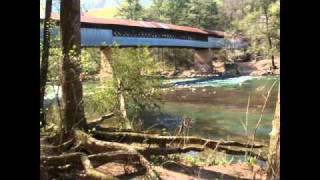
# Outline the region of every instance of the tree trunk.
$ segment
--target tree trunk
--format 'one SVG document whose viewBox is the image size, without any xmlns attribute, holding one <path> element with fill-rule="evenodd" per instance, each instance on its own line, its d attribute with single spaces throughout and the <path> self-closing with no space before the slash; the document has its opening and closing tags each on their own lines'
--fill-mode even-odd
<svg viewBox="0 0 320 180">
<path fill-rule="evenodd" d="M 270 180 L 279 180 L 280 178 L 280 86 L 279 84 L 278 97 L 277 103 L 276 107 L 275 114 L 272 124 L 272 130 L 270 134 L 270 140 L 269 151 L 268 160 L 267 179 Z"/>
<path fill-rule="evenodd" d="M 272 46 L 272 41 L 269 30 L 269 18 L 268 14 L 267 10 L 268 12 L 267 6 L 264 10 L 264 11 L 266 18 L 266 23 L 267 37 L 269 46 L 269 50 L 271 50 L 271 55 L 272 69 L 276 69 L 277 68 L 274 61 L 274 55 L 272 51 L 273 45 Z"/>
<path fill-rule="evenodd" d="M 172 52 L 171 57 L 173 58 L 174 64 L 174 68 L 177 73 L 178 69 L 178 64 L 177 60 L 176 53 L 175 49 L 172 48 L 171 54 Z"/>
<path fill-rule="evenodd" d="M 80 66 L 81 41 L 80 32 L 80 0 L 61 0 L 60 15 L 61 30 L 62 48 L 63 52 L 62 73 L 62 85 L 63 113 L 63 117 L 62 121 L 63 129 L 66 133 L 70 132 L 72 129 L 77 128 L 86 130 L 86 121 L 84 112 L 83 101 L 83 96 L 82 83 L 80 80 L 81 67 Z"/>
<path fill-rule="evenodd" d="M 127 114 L 126 101 L 125 102 L 124 88 L 121 79 L 117 77 L 116 71 L 114 63 L 115 59 L 112 59 L 111 53 L 111 49 L 102 49 L 102 51 L 105 61 L 109 61 L 110 69 L 111 67 L 111 72 L 114 83 L 116 83 L 117 95 L 118 103 L 117 107 L 119 111 L 121 117 L 123 121 L 123 128 L 126 129 L 132 129 L 132 127 L 128 118 Z"/>
<path fill-rule="evenodd" d="M 121 116 L 121 117 L 123 120 L 124 121 L 123 124 L 124 127 L 122 128 L 128 129 L 132 129 L 132 127 L 129 120 L 127 116 L 127 112 L 126 105 L 123 88 L 122 81 L 120 79 L 116 79 L 118 87 L 118 94 L 119 108 Z"/>
<path fill-rule="evenodd" d="M 127 114 L 125 100 L 124 96 L 122 83 L 120 79 L 117 79 L 118 87 L 118 95 L 120 107 L 119 106 L 122 118 L 127 119 Z"/>
<path fill-rule="evenodd" d="M 49 26 L 52 8 L 52 0 L 46 0 L 45 18 L 44 21 L 43 41 L 41 65 L 40 74 L 40 117 L 41 127 L 44 127 L 46 124 L 45 116 L 45 112 L 43 108 L 44 106 L 44 99 L 46 84 L 47 80 L 48 66 L 49 50 L 50 46 L 50 28 Z"/>
</svg>

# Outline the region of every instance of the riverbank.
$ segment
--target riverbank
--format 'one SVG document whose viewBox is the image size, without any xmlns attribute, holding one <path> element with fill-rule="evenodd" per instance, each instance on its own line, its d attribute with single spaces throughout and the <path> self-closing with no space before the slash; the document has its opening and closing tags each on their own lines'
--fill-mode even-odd
<svg viewBox="0 0 320 180">
<path fill-rule="evenodd" d="M 256 165 L 250 165 L 246 163 L 239 163 L 222 165 L 202 166 L 190 166 L 182 163 L 172 162 L 174 161 L 169 161 L 161 166 L 159 165 L 153 167 L 155 170 L 163 180 L 184 180 L 207 179 L 214 179 L 235 180 L 240 179 L 249 180 L 253 179 L 260 180 L 266 180 L 266 174 L 264 170 L 260 166 Z M 131 175 L 138 172 L 138 171 L 134 166 L 130 165 L 124 165 L 120 163 L 113 162 L 111 163 L 107 163 L 97 168 L 101 171 L 123 179 L 129 179 L 133 177 L 138 180 L 144 178 Z"/>
<path fill-rule="evenodd" d="M 204 77 L 209 78 L 213 78 L 217 77 L 222 78 L 227 78 L 239 76 L 256 76 L 275 75 L 279 75 L 280 73 L 280 59 L 276 57 L 275 62 L 277 69 L 273 70 L 269 67 L 271 67 L 271 61 L 270 59 L 266 59 L 257 61 L 254 60 L 246 62 L 239 62 L 229 63 L 227 64 L 223 62 L 219 61 L 217 61 L 213 62 L 213 72 L 209 74 L 202 73 L 196 70 L 195 68 L 185 69 L 166 71 L 160 72 L 160 74 L 163 78 L 167 79 L 184 78 L 202 78 Z"/>
<path fill-rule="evenodd" d="M 260 76 L 273 74 L 274 75 L 280 75 L 280 59 L 278 58 L 275 59 L 275 64 L 277 68 L 278 69 L 273 70 L 270 70 L 271 62 L 271 60 L 269 59 L 262 60 L 256 61 L 244 62 L 240 62 L 236 63 L 238 67 L 238 69 L 241 75 Z"/>
<path fill-rule="evenodd" d="M 203 78 L 198 78 L 172 79 L 163 81 L 165 87 L 161 89 L 163 103 L 160 103 L 160 112 L 156 113 L 150 112 L 145 112 L 142 118 L 146 129 L 154 125 L 155 123 L 174 131 L 181 119 L 185 116 L 192 117 L 196 122 L 191 129 L 191 134 L 213 138 L 221 138 L 225 139 L 229 138 L 241 141 L 245 136 L 245 132 L 242 127 L 241 120 L 246 119 L 247 106 L 249 95 L 251 98 L 250 105 L 248 121 L 249 120 L 248 126 L 253 128 L 260 116 L 262 106 L 265 100 L 263 96 L 269 89 L 273 82 L 280 78 L 277 76 L 240 76 L 232 78 L 215 78 L 211 79 Z M 257 132 L 257 139 L 263 141 L 268 142 L 269 138 L 268 134 L 271 130 L 271 121 L 273 117 L 274 110 L 277 93 L 276 85 L 271 93 L 263 116 L 263 120 L 260 127 Z M 49 108 L 49 117 L 55 110 L 54 106 L 50 106 L 56 101 L 56 92 L 62 89 L 57 87 L 55 92 L 50 85 L 45 99 L 46 107 Z M 83 87 L 84 91 L 84 96 L 100 86 L 100 81 L 95 82 L 85 82 Z M 86 113 L 87 119 L 94 119 L 100 117 L 95 113 Z M 58 96 L 61 97 L 61 91 Z"/>
<path fill-rule="evenodd" d="M 247 110 L 248 96 L 251 96 L 248 120 L 248 129 L 251 130 L 255 127 L 260 116 L 261 109 L 264 99 L 262 95 L 278 77 L 265 77 L 241 76 L 239 77 L 216 80 L 203 80 L 206 78 L 200 78 L 201 80 L 194 78 L 187 78 L 181 83 L 181 79 L 169 80 L 175 82 L 173 88 L 166 89 L 163 98 L 165 102 L 161 106 L 160 110 L 160 115 L 148 116 L 142 119 L 144 120 L 145 130 L 157 124 L 164 127 L 158 130 L 166 128 L 168 133 L 173 133 L 183 117 L 191 117 L 194 121 L 188 133 L 196 136 L 215 139 L 233 140 L 246 143 L 246 133 L 241 124 L 241 120 L 245 120 Z M 258 164 L 250 164 L 244 160 L 238 161 L 237 157 L 232 157 L 233 162 L 229 164 L 230 158 L 214 162 L 215 165 L 202 164 L 198 160 L 200 155 L 193 155 L 194 159 L 189 156 L 178 162 L 173 159 L 165 159 L 164 163 L 159 163 L 153 159 L 148 159 L 153 165 L 154 168 L 162 179 L 180 179 L 184 180 L 197 179 L 255 179 L 265 179 L 265 172 L 260 168 Z M 273 117 L 274 108 L 273 104 L 276 93 L 274 90 L 271 95 L 260 125 L 257 131 L 256 142 L 267 145 L 269 141 L 269 136 L 268 134 L 271 130 L 271 121 Z M 142 172 L 131 165 L 126 165 L 116 162 L 111 162 L 96 168 L 102 171 L 124 179 L 128 179 L 132 178 L 139 179 L 138 177 L 134 177 L 134 173 Z M 86 82 L 84 85 L 84 94 L 88 93 L 88 89 L 98 86 L 99 82 L 94 83 Z M 91 120 L 92 114 L 86 113 L 87 118 Z M 106 123 L 112 123 L 110 118 Z M 118 120 L 114 118 L 115 126 Z M 204 156 L 208 161 L 210 156 Z M 217 165 L 217 163 L 225 163 L 222 165 Z M 168 162 L 173 160 L 175 163 Z"/>
<path fill-rule="evenodd" d="M 245 163 L 240 163 L 225 165 L 206 166 L 200 167 L 195 167 L 197 166 L 192 167 L 183 165 L 178 166 L 172 162 L 171 164 L 164 167 L 157 166 L 155 167 L 156 171 L 160 174 L 161 178 L 167 180 L 173 180 L 177 179 L 182 180 L 205 179 L 222 179 L 226 180 L 247 179 L 251 179 L 262 180 L 266 179 L 266 173 L 259 166 L 255 165 L 251 166 Z"/>
</svg>

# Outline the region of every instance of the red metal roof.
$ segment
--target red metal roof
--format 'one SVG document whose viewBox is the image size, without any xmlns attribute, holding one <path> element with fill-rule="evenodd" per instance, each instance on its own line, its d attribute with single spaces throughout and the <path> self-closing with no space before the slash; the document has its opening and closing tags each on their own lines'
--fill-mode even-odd
<svg viewBox="0 0 320 180">
<path fill-rule="evenodd" d="M 126 26 L 137 27 L 150 28 L 154 28 L 172 30 L 189 32 L 203 34 L 207 34 L 209 33 L 205 31 L 200 29 L 187 26 L 180 26 L 171 24 L 167 24 L 158 22 L 142 21 L 138 21 L 121 19 L 116 19 L 98 18 L 92 17 L 85 15 L 81 15 L 81 22 L 95 24 L 114 25 Z M 58 14 L 52 14 L 52 19 L 56 20 L 60 19 Z"/>
</svg>

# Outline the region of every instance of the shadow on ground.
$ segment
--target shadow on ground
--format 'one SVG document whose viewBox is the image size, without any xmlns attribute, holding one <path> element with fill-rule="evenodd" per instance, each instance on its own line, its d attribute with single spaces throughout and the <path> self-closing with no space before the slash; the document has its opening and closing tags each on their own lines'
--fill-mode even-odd
<svg viewBox="0 0 320 180">
<path fill-rule="evenodd" d="M 180 164 L 173 163 L 169 163 L 165 165 L 164 164 L 163 168 L 168 170 L 180 173 L 193 177 L 193 178 L 190 179 L 196 178 L 199 179 L 212 179 L 235 180 L 240 180 L 238 179 L 244 180 L 248 180 L 250 179 L 242 178 L 238 177 L 213 171 L 211 170 L 203 169 L 199 167 L 192 167 Z M 178 177 L 174 177 L 174 178 L 179 179 Z"/>
</svg>

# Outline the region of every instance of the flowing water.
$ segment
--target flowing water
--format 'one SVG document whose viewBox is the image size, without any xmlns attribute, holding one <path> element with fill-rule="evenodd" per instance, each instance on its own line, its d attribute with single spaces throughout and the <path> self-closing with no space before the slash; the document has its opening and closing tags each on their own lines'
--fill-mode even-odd
<svg viewBox="0 0 320 180">
<path fill-rule="evenodd" d="M 172 84 L 174 88 L 168 88 L 163 90 L 164 94 L 164 101 L 159 112 L 149 112 L 144 114 L 145 127 L 165 128 L 174 133 L 182 118 L 189 117 L 193 119 L 194 122 L 188 134 L 216 139 L 230 139 L 234 140 L 245 141 L 248 134 L 252 134 L 260 118 L 263 105 L 268 92 L 275 81 L 277 81 L 272 89 L 266 105 L 265 111 L 262 115 L 261 122 L 257 130 L 257 140 L 265 143 L 270 139 L 268 134 L 271 130 L 271 123 L 274 113 L 279 81 L 279 76 L 273 76 L 253 77 L 251 76 L 239 76 L 241 77 L 222 79 L 209 79 L 205 78 L 179 79 L 168 80 L 163 83 L 168 84 Z"/>
<path fill-rule="evenodd" d="M 252 133 L 261 115 L 261 111 L 264 103 L 267 92 L 275 81 L 279 80 L 279 76 L 264 76 L 260 77 L 246 76 L 221 79 L 199 78 L 173 79 L 164 81 L 163 83 L 171 86 L 162 89 L 164 102 L 160 104 L 160 111 L 156 112 L 146 112 L 142 117 L 145 129 L 167 129 L 169 133 L 173 134 L 184 117 L 190 117 L 194 121 L 189 131 L 189 135 L 193 135 L 216 139 L 228 139 L 232 140 L 245 141 L 248 134 Z M 271 122 L 273 117 L 277 95 L 278 85 L 277 81 L 271 92 L 257 132 L 257 140 L 263 142 L 268 142 L 269 138 L 268 134 L 271 130 Z M 55 99 L 55 92 L 60 92 L 59 88 L 55 86 L 55 91 L 50 85 L 47 92 L 46 100 L 47 108 Z M 87 89 L 95 87 L 100 84 L 97 82 L 84 83 L 84 94 L 87 94 Z M 93 118 L 93 114 L 86 114 L 88 119 Z M 247 114 L 248 101 L 249 103 L 249 110 Z M 250 101 L 247 100 L 250 96 Z"/>
<path fill-rule="evenodd" d="M 279 82 L 279 76 L 264 76 L 260 77 L 244 76 L 221 79 L 199 78 L 192 78 L 164 80 L 163 83 L 166 88 L 162 88 L 163 94 L 163 103 L 160 104 L 160 111 L 154 112 L 147 112 L 141 117 L 144 123 L 144 129 L 165 130 L 171 134 L 175 133 L 182 119 L 187 117 L 192 118 L 193 122 L 192 126 L 189 131 L 189 135 L 193 135 L 198 136 L 215 139 L 234 140 L 244 142 L 248 141 L 248 135 L 252 134 L 260 118 L 261 122 L 256 133 L 256 140 L 264 144 L 268 144 L 277 97 L 278 86 Z M 58 87 L 51 88 L 51 85 L 48 89 L 46 99 L 46 107 L 49 107 L 51 114 L 47 113 L 56 120 L 58 112 L 51 110 L 57 107 L 54 102 L 56 98 L 56 92 L 60 92 L 58 96 L 61 96 L 61 92 Z M 84 84 L 84 96 L 94 88 L 99 87 L 99 82 L 88 82 Z M 245 160 L 245 156 L 235 156 L 225 155 L 228 161 L 236 162 Z M 207 158 L 206 152 L 199 153 L 193 152 L 184 154 L 188 156 L 197 156 Z M 87 119 L 93 119 L 99 117 L 97 114 L 86 112 Z M 267 98 L 267 103 L 264 113 L 260 113 Z M 268 98 L 266 93 L 270 90 L 273 83 L 276 83 L 272 89 Z M 266 166 L 266 162 L 258 161 L 262 168 Z"/>
</svg>

